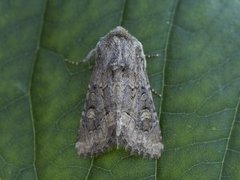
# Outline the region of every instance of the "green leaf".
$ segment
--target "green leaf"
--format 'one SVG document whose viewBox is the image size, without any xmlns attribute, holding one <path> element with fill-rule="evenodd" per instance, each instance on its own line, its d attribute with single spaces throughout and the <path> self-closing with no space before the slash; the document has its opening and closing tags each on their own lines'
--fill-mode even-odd
<svg viewBox="0 0 240 180">
<path fill-rule="evenodd" d="M 198 0 L 194 1 L 190 0 L 119 0 L 115 1 L 91 0 L 70 0 L 35 1 L 13 0 L 1 0 L 0 5 L 0 145 L 0 180 L 11 179 L 121 179 L 185 179 L 240 179 L 240 106 L 240 50 L 240 22 L 239 13 L 240 5 L 239 0 Z M 156 91 L 162 94 L 161 98 L 154 96 L 154 100 L 160 119 L 165 149 L 162 157 L 158 160 L 144 159 L 140 157 L 131 155 L 123 150 L 114 150 L 94 159 L 84 159 L 77 156 L 74 146 L 81 113 L 91 71 L 88 64 L 84 64 L 77 67 L 64 62 L 65 58 L 76 61 L 83 59 L 90 50 L 95 47 L 98 40 L 117 25 L 121 25 L 141 41 L 147 54 L 160 53 L 160 57 L 148 59 L 148 73 L 151 85 Z"/>
</svg>

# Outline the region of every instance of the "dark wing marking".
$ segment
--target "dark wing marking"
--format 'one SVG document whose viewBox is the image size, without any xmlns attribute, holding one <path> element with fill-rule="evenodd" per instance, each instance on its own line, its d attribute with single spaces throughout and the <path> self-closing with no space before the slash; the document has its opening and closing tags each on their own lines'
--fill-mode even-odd
<svg viewBox="0 0 240 180">
<path fill-rule="evenodd" d="M 142 155 L 153 158 L 159 158 L 163 149 L 162 139 L 159 124 L 152 97 L 151 89 L 149 83 L 146 71 L 144 66 L 139 66 L 130 73 L 134 73 L 130 76 L 137 79 L 125 85 L 124 95 L 122 103 L 122 115 L 117 124 L 117 133 L 119 140 L 118 140 L 124 147 L 132 152 L 137 154 Z M 139 56 L 139 58 L 143 58 L 145 60 L 144 56 Z"/>
<path fill-rule="evenodd" d="M 76 144 L 76 148 L 79 155 L 92 157 L 112 148 L 115 143 L 116 139 L 116 123 L 113 112 L 109 111 L 109 107 L 111 106 L 111 101 L 107 100 L 105 95 L 109 96 L 110 92 L 108 87 L 103 88 L 104 84 L 102 84 L 103 76 L 104 76 L 98 68 L 96 64 L 95 66 L 91 78 L 89 85 L 86 99 L 78 133 L 78 139 Z"/>
</svg>

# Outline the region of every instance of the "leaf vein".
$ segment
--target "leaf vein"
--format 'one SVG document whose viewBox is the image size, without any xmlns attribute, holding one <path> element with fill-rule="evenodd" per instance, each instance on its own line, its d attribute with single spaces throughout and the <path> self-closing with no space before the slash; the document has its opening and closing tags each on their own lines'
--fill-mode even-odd
<svg viewBox="0 0 240 180">
<path fill-rule="evenodd" d="M 41 45 L 41 41 L 43 33 L 43 29 L 45 16 L 47 11 L 47 5 L 48 1 L 46 0 L 45 1 L 43 4 L 42 10 L 42 14 L 40 23 L 39 30 L 38 38 L 39 40 L 36 45 L 35 54 L 34 52 L 35 56 L 34 55 L 33 60 L 30 77 L 28 88 L 29 104 L 30 114 L 32 122 L 33 136 L 33 166 L 35 177 L 38 180 L 38 178 L 36 166 L 36 133 L 33 110 L 32 97 L 32 86 L 33 82 L 34 70 L 35 69 L 38 57 L 40 45 Z"/>
<path fill-rule="evenodd" d="M 159 113 L 158 116 L 160 120 L 161 118 L 162 107 L 163 101 L 164 90 L 165 84 L 164 86 L 165 82 L 165 75 L 166 63 L 168 56 L 167 56 L 170 37 L 171 35 L 173 24 L 174 19 L 175 15 L 179 2 L 179 0 L 175 0 L 173 3 L 173 7 L 171 13 L 171 15 L 169 19 L 169 26 L 167 32 L 166 40 L 164 48 L 163 62 L 162 77 L 162 84 L 161 93 L 162 97 L 160 101 Z M 155 179 L 157 179 L 157 158 L 155 161 Z"/>
<path fill-rule="evenodd" d="M 238 101 L 236 106 L 234 115 L 230 130 L 228 135 L 227 140 L 226 146 L 223 157 L 221 164 L 221 168 L 219 173 L 219 177 L 218 179 L 220 180 L 222 176 L 224 164 L 225 164 L 226 154 L 227 156 L 227 151 L 229 150 L 229 146 L 231 137 L 233 131 L 234 125 L 236 121 L 237 117 L 237 113 L 239 109 L 240 101 L 240 97 L 239 95 Z"/>
</svg>

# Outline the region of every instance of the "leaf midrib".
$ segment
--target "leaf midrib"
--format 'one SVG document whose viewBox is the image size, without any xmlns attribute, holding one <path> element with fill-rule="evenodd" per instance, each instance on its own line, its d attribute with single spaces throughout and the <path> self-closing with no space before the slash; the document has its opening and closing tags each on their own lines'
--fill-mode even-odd
<svg viewBox="0 0 240 180">
<path fill-rule="evenodd" d="M 31 70 L 29 83 L 28 88 L 29 104 L 30 114 L 32 122 L 33 136 L 33 165 L 35 177 L 38 180 L 38 177 L 36 165 L 36 131 L 35 120 L 33 111 L 32 94 L 32 88 L 34 73 L 39 55 L 39 51 L 41 46 L 41 42 L 43 33 L 44 21 L 47 10 L 47 6 L 48 0 L 44 0 L 46 1 L 43 3 L 42 11 L 42 15 L 40 19 L 41 20 L 40 22 L 39 29 L 38 40 L 36 44 L 36 48 L 34 53 L 32 66 Z"/>
</svg>

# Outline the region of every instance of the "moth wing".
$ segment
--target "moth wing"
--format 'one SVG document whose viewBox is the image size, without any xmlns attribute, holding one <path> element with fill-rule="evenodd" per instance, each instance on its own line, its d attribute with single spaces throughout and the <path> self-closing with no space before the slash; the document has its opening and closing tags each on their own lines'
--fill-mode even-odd
<svg viewBox="0 0 240 180">
<path fill-rule="evenodd" d="M 78 137 L 76 147 L 78 154 L 84 156 L 89 156 L 91 157 L 96 156 L 105 151 L 111 149 L 115 145 L 116 137 L 116 122 L 114 118 L 114 114 L 110 112 L 107 112 L 108 107 L 106 107 L 110 102 L 104 98 L 104 91 L 102 87 L 103 86 L 102 81 L 103 76 L 96 65 L 91 78 L 88 89 L 86 100 L 85 102 L 79 129 L 78 132 Z"/>
<path fill-rule="evenodd" d="M 157 114 L 156 114 L 154 105 L 150 86 L 146 71 L 142 68 L 142 73 L 135 73 L 134 77 L 138 78 L 132 82 L 128 82 L 128 85 L 125 86 L 125 91 L 122 103 L 122 115 L 117 126 L 117 130 L 121 144 L 127 149 L 136 154 L 137 154 L 152 158 L 159 158 L 163 149 L 162 139 Z"/>
<path fill-rule="evenodd" d="M 124 133 L 121 136 L 122 145 L 126 148 L 125 149 L 130 151 L 135 154 L 142 155 L 146 157 L 155 158 L 159 158 L 163 149 L 162 139 L 161 136 L 159 127 L 159 123 L 156 122 L 149 131 L 145 131 L 138 128 L 136 128 L 136 124 L 135 122 L 136 120 L 130 117 L 123 116 L 122 119 L 123 124 L 122 127 Z"/>
</svg>

